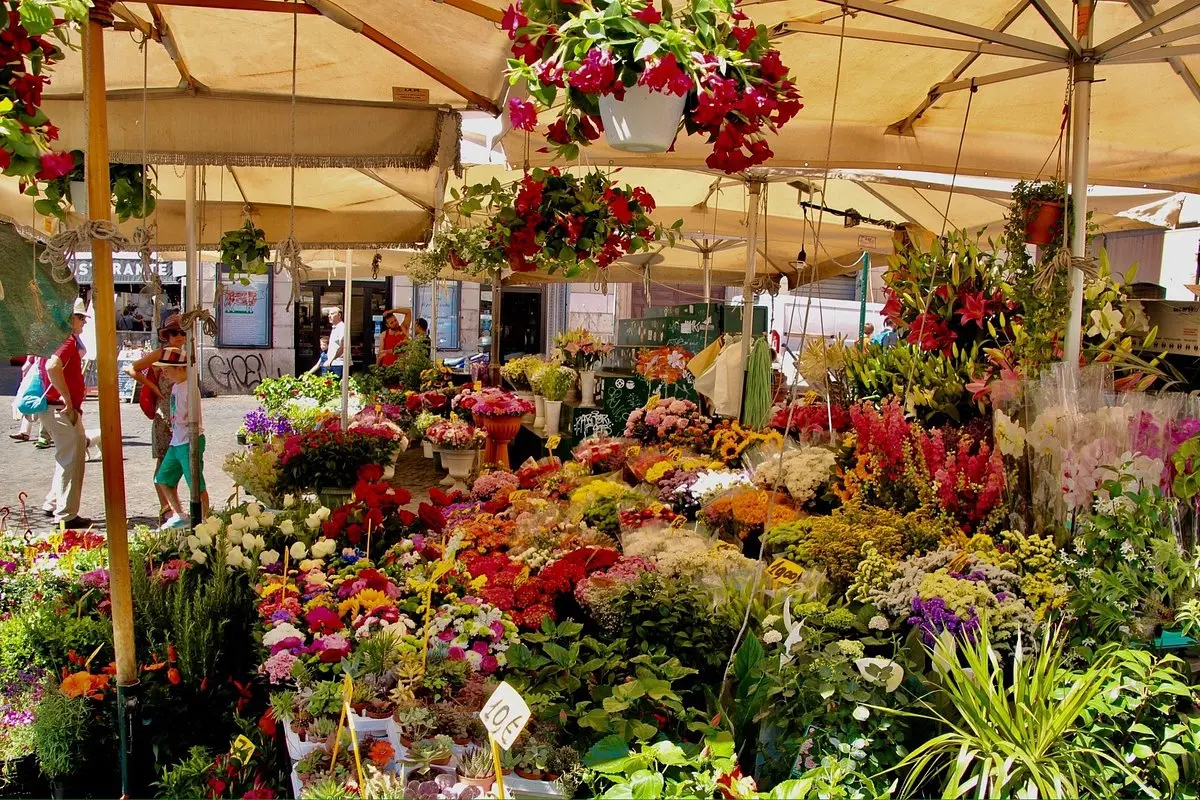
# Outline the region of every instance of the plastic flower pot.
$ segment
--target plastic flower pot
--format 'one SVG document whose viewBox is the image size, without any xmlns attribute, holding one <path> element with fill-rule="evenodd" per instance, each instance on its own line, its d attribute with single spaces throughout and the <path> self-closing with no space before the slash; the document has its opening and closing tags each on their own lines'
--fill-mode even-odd
<svg viewBox="0 0 1200 800">
<path fill-rule="evenodd" d="M 422 449 L 424 457 L 431 460 L 434 456 L 434 450 L 433 443 L 427 439 L 422 439 Z"/>
<path fill-rule="evenodd" d="M 581 402 L 584 407 L 594 407 L 595 386 L 596 376 L 595 371 L 588 370 L 579 372 L 579 377 L 581 397 Z"/>
<path fill-rule="evenodd" d="M 1064 203 L 1060 200 L 1049 201 L 1045 200 L 1035 200 L 1031 204 L 1027 212 L 1025 229 L 1027 242 L 1041 246 L 1049 244 L 1061 233 L 1061 223 L 1064 212 Z"/>
<path fill-rule="evenodd" d="M 534 403 L 534 394 L 530 391 L 518 391 L 514 393 L 519 397 L 532 403 Z M 525 424 L 533 424 L 535 420 L 535 413 L 525 414 L 521 419 L 521 422 Z"/>
<path fill-rule="evenodd" d="M 541 773 L 539 772 L 526 770 L 519 767 L 515 769 L 517 776 L 529 780 L 541 780 Z"/>
<path fill-rule="evenodd" d="M 559 435 L 559 431 L 563 401 L 559 401 L 545 400 L 546 412 L 546 416 L 545 433 L 549 436 Z"/>
<path fill-rule="evenodd" d="M 441 450 L 442 465 L 446 468 L 455 488 L 466 491 L 467 487 L 465 481 L 470 476 L 475 460 L 475 450 Z"/>
<path fill-rule="evenodd" d="M 491 416 L 480 417 L 483 427 L 487 433 L 487 440 L 486 461 L 491 464 L 495 464 L 506 470 L 510 469 L 508 454 L 508 445 L 518 435 L 522 422 L 522 417 L 518 416 L 495 417 Z"/>
<path fill-rule="evenodd" d="M 599 99 L 599 107 L 608 144 L 615 149 L 628 152 L 643 153 L 666 152 L 674 140 L 683 114 L 686 97 L 668 93 L 652 92 L 645 87 L 636 85 L 626 88 L 623 100 L 617 100 L 613 95 L 602 95 Z"/>
<path fill-rule="evenodd" d="M 541 429 L 545 427 L 545 397 L 537 393 L 534 397 L 535 405 L 535 419 L 533 424 L 536 429 Z"/>
</svg>

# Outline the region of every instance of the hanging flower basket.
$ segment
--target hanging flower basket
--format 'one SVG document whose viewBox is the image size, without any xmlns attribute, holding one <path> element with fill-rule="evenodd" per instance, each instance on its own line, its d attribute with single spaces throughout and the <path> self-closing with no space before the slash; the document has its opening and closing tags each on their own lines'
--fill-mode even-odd
<svg viewBox="0 0 1200 800">
<path fill-rule="evenodd" d="M 643 86 L 635 86 L 625 90 L 623 100 L 613 95 L 600 96 L 599 107 L 607 141 L 614 149 L 637 153 L 665 152 L 672 144 L 678 131 L 687 97 L 676 95 L 655 93 Z"/>
<path fill-rule="evenodd" d="M 544 132 L 551 149 L 565 159 L 575 160 L 580 150 L 605 133 L 613 147 L 634 152 L 660 152 L 670 147 L 678 130 L 705 136 L 713 148 L 706 165 L 732 174 L 762 163 L 774 156 L 764 134 L 778 131 L 802 109 L 800 95 L 777 51 L 771 48 L 766 26 L 754 26 L 732 0 L 692 0 L 658 7 L 655 0 L 600 4 L 523 0 L 507 9 L 500 24 L 513 42 L 508 74 L 512 84 L 524 80 L 530 99 L 511 97 L 508 111 L 514 129 L 535 131 L 539 111 L 552 111 L 554 118 Z"/>
<path fill-rule="evenodd" d="M 1064 210 L 1064 203 L 1060 200 L 1034 200 L 1029 207 L 1025 223 L 1026 242 L 1041 246 L 1049 244 L 1061 235 Z"/>
</svg>

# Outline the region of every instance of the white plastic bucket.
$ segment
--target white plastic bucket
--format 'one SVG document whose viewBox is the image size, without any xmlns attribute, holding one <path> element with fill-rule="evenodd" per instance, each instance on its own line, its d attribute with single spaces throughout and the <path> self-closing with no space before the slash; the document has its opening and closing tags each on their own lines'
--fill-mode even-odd
<svg viewBox="0 0 1200 800">
<path fill-rule="evenodd" d="M 636 85 L 625 89 L 624 99 L 619 101 L 611 95 L 600 96 L 599 105 L 606 138 L 610 146 L 617 150 L 639 153 L 666 152 L 675 139 L 687 97 L 668 93 L 650 91 L 645 87 Z"/>
</svg>

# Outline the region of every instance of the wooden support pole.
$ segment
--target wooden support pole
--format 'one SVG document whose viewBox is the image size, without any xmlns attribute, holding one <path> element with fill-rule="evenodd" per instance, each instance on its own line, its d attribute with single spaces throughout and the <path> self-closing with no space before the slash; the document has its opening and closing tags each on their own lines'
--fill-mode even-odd
<svg viewBox="0 0 1200 800">
<path fill-rule="evenodd" d="M 112 252 L 107 241 L 92 240 L 93 310 L 96 333 L 96 352 L 105 510 L 115 651 L 118 685 L 128 686 L 137 683 L 128 546 L 128 517 L 126 507 L 118 378 Z M 88 144 L 85 167 L 90 220 L 110 221 L 110 210 L 108 142 L 103 30 L 113 22 L 109 2 L 97 0 L 90 13 L 83 45 Z"/>
</svg>

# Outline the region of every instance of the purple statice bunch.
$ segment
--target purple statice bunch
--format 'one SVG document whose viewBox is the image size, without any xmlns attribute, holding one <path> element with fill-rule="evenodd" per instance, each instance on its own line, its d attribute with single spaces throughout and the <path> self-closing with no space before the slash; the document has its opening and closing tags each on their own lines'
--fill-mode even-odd
<svg viewBox="0 0 1200 800">
<path fill-rule="evenodd" d="M 966 619 L 961 618 L 947 607 L 944 599 L 939 597 L 924 600 L 915 596 L 912 601 L 913 615 L 909 617 L 908 623 L 919 628 L 926 645 L 933 646 L 941 632 L 947 631 L 956 637 L 962 637 L 972 642 L 980 627 L 979 619 L 973 608 Z"/>
<path fill-rule="evenodd" d="M 248 435 L 265 437 L 290 435 L 295 432 L 290 422 L 285 416 L 273 417 L 261 406 L 244 415 L 243 426 Z"/>
</svg>

